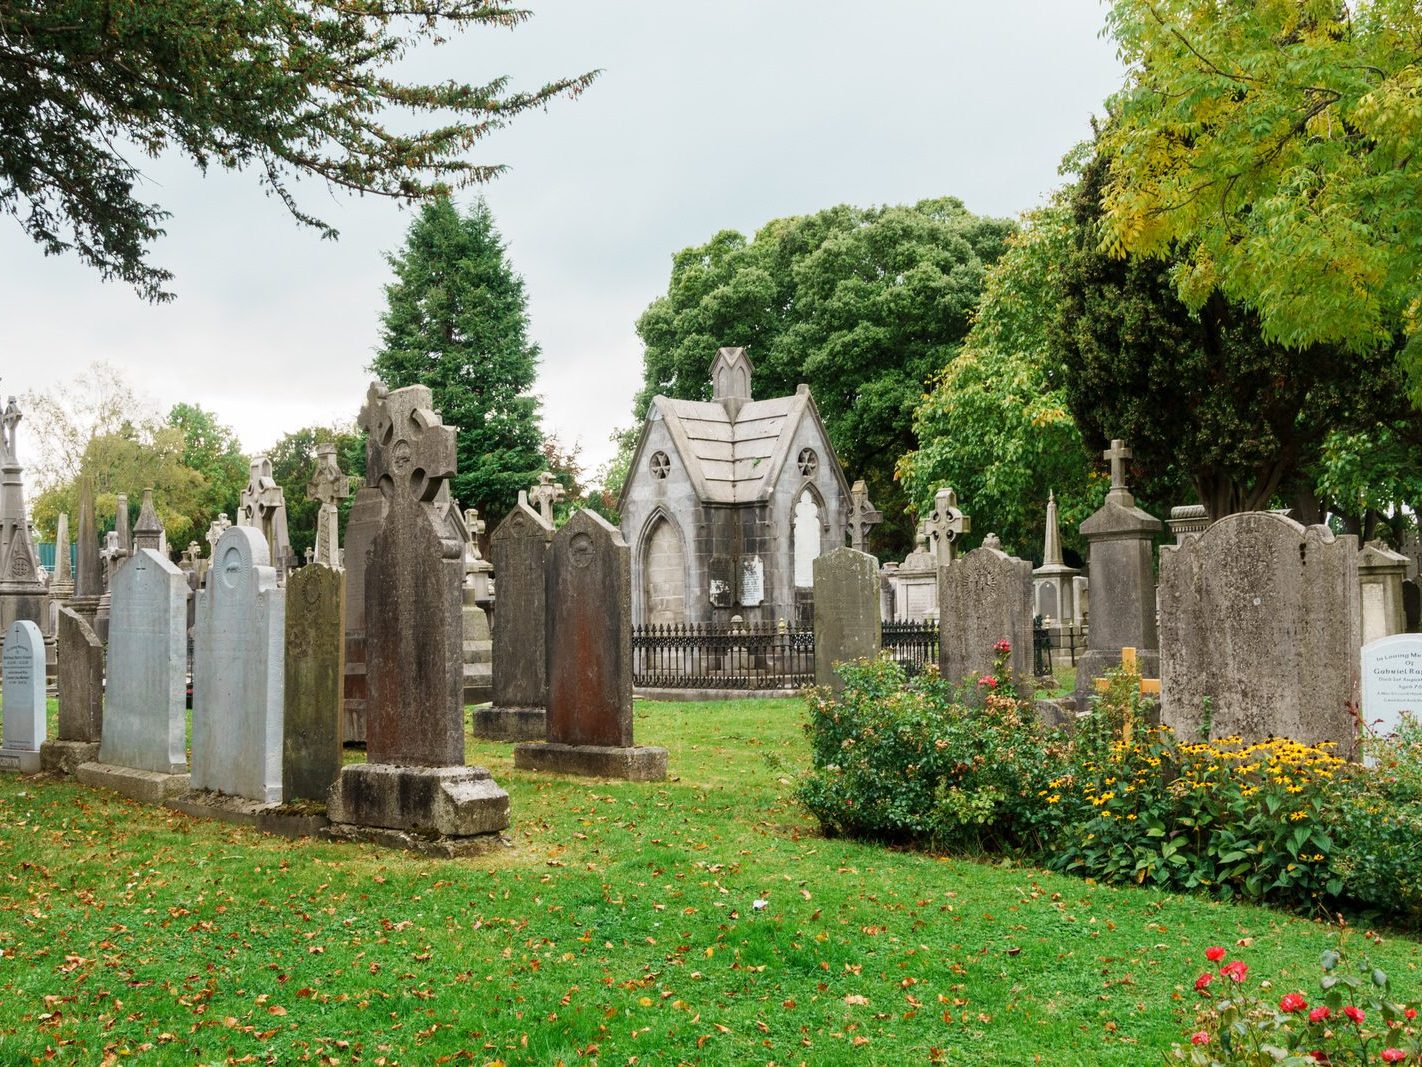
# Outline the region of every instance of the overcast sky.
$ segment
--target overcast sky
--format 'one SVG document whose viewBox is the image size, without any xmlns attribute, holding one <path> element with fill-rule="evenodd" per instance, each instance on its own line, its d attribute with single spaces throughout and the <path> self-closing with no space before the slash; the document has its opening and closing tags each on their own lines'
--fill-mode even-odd
<svg viewBox="0 0 1422 1067">
<path fill-rule="evenodd" d="M 537 16 L 517 31 L 478 30 L 418 54 L 407 65 L 422 78 L 482 81 L 505 72 L 522 88 L 599 67 L 605 72 L 583 97 L 528 115 L 484 143 L 475 158 L 509 165 L 508 173 L 483 190 L 528 292 L 533 337 L 543 348 L 539 379 L 546 428 L 567 444 L 580 442 L 590 471 L 611 455 L 610 432 L 629 423 L 642 357 L 633 322 L 667 284 L 672 254 L 727 227 L 750 233 L 768 220 L 847 202 L 866 206 L 954 194 L 977 213 L 1012 216 L 1030 208 L 1058 183 L 1059 158 L 1081 138 L 1122 76 L 1112 43 L 1099 36 L 1105 10 L 1099 0 L 720 0 L 529 0 Z M 341 229 L 338 243 L 299 226 L 250 174 L 198 173 L 180 158 L 146 163 L 144 195 L 173 212 L 153 258 L 175 273 L 176 302 L 148 306 L 121 284 L 105 283 L 72 257 L 45 258 L 10 219 L 1 217 L 0 280 L 5 306 L 0 391 L 49 390 L 100 358 L 119 366 L 133 385 L 164 408 L 183 399 L 213 409 L 254 452 L 304 424 L 352 419 L 363 398 L 389 271 L 383 255 L 400 247 L 411 213 L 391 202 L 302 186 L 302 206 Z"/>
</svg>

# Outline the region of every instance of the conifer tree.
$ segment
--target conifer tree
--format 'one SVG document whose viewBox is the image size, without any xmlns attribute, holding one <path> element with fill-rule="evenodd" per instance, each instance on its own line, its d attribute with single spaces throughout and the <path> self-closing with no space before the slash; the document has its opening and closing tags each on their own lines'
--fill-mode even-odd
<svg viewBox="0 0 1422 1067">
<path fill-rule="evenodd" d="M 544 465 L 538 401 L 532 392 L 540 350 L 527 337 L 528 322 L 523 281 L 511 268 L 491 213 L 481 198 L 462 214 L 448 197 L 440 197 L 424 206 L 410 227 L 403 250 L 388 258 L 396 279 L 386 287 L 388 306 L 382 317 L 382 344 L 370 369 L 392 389 L 417 384 L 428 385 L 445 423 L 458 427 L 458 470 L 450 489 L 464 507 L 476 507 L 492 519 L 502 517 L 516 502 L 518 490 L 533 484 Z"/>
</svg>

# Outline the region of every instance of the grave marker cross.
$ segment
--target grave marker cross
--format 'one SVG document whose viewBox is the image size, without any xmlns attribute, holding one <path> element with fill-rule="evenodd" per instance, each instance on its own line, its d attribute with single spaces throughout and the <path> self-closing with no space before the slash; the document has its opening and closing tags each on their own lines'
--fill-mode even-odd
<svg viewBox="0 0 1422 1067">
<path fill-rule="evenodd" d="M 865 551 L 865 542 L 869 529 L 883 521 L 883 513 L 875 508 L 869 498 L 866 483 L 860 478 L 854 483 L 851 492 L 849 530 L 852 547 L 859 551 Z"/>
<path fill-rule="evenodd" d="M 950 487 L 944 487 L 936 493 L 934 510 L 924 523 L 923 528 L 932 547 L 936 562 L 940 566 L 946 566 L 953 561 L 953 545 L 957 538 L 971 530 L 971 518 L 958 508 L 956 492 Z"/>
<path fill-rule="evenodd" d="M 539 510 L 545 521 L 550 523 L 554 522 L 553 509 L 555 504 L 564 499 L 566 492 L 564 486 L 555 482 L 552 472 L 546 471 L 539 475 L 539 484 L 533 487 L 528 494 L 530 500 Z"/>
</svg>

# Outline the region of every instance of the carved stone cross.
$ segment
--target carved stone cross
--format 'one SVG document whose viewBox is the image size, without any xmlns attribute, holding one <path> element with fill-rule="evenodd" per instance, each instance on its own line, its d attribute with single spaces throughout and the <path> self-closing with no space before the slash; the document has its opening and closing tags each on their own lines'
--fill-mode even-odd
<svg viewBox="0 0 1422 1067">
<path fill-rule="evenodd" d="M 222 534 L 232 525 L 226 513 L 222 513 L 211 523 L 205 537 L 209 547 L 209 557 L 211 556 L 216 544 L 220 539 Z"/>
<path fill-rule="evenodd" d="M 556 482 L 552 473 L 545 471 L 539 475 L 539 483 L 528 491 L 529 499 L 539 510 L 545 521 L 551 524 L 554 520 L 553 511 L 554 505 L 564 499 L 566 492 L 565 487 Z"/>
<path fill-rule="evenodd" d="M 952 562 L 954 555 L 954 543 L 961 535 L 971 531 L 971 521 L 969 516 L 959 509 L 956 492 L 950 487 L 940 488 L 935 497 L 935 506 L 929 518 L 924 522 L 923 527 L 927 535 L 929 545 L 938 566 L 946 566 Z"/>
<path fill-rule="evenodd" d="M 368 452 L 375 461 L 374 468 L 367 471 L 367 483 L 380 489 L 387 499 L 407 493 L 419 502 L 432 503 L 443 485 L 456 471 L 456 428 L 443 424 L 441 417 L 434 411 L 432 395 L 427 387 L 414 386 L 386 392 L 383 388 L 364 414 L 372 445 Z"/>
<path fill-rule="evenodd" d="M 1132 451 L 1126 447 L 1124 441 L 1120 439 L 1112 439 L 1110 448 L 1103 452 L 1103 458 L 1109 461 L 1111 467 L 1112 491 L 1124 491 L 1128 489 L 1125 472 L 1125 462 L 1133 457 Z"/>
<path fill-rule="evenodd" d="M 477 509 L 471 508 L 465 510 L 465 523 L 469 538 L 469 550 L 471 561 L 483 560 L 479 546 L 479 538 L 485 533 L 487 526 L 486 522 L 479 518 L 479 513 Z"/>
<path fill-rule="evenodd" d="M 338 534 L 339 520 L 338 502 L 350 495 L 350 478 L 342 472 L 337 461 L 335 447 L 330 442 L 318 443 L 316 465 L 306 490 L 308 498 L 319 502 L 314 552 L 308 548 L 307 563 L 315 561 L 331 566 L 339 566 L 341 559 Z"/>
<path fill-rule="evenodd" d="M 0 461 L 8 465 L 18 465 L 17 426 L 22 417 L 16 397 L 11 396 L 0 420 Z"/>
<path fill-rule="evenodd" d="M 848 526 L 852 547 L 861 552 L 865 551 L 865 543 L 869 529 L 883 521 L 883 513 L 875 508 L 870 500 L 865 481 L 859 478 L 851 488 L 850 513 Z"/>
</svg>

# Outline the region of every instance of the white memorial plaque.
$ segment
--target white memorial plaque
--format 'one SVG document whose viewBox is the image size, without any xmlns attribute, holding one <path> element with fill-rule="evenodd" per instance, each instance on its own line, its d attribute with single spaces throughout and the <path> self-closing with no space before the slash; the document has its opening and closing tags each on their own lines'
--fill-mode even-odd
<svg viewBox="0 0 1422 1067">
<path fill-rule="evenodd" d="M 1422 634 L 1399 634 L 1371 642 L 1362 648 L 1362 715 L 1370 733 L 1379 737 L 1387 737 L 1395 731 L 1403 712 L 1410 712 L 1422 719 Z"/>
<path fill-rule="evenodd" d="M 737 603 L 745 607 L 756 607 L 764 602 L 764 569 L 762 559 L 758 556 L 742 558 L 740 569 L 740 583 Z"/>
</svg>

